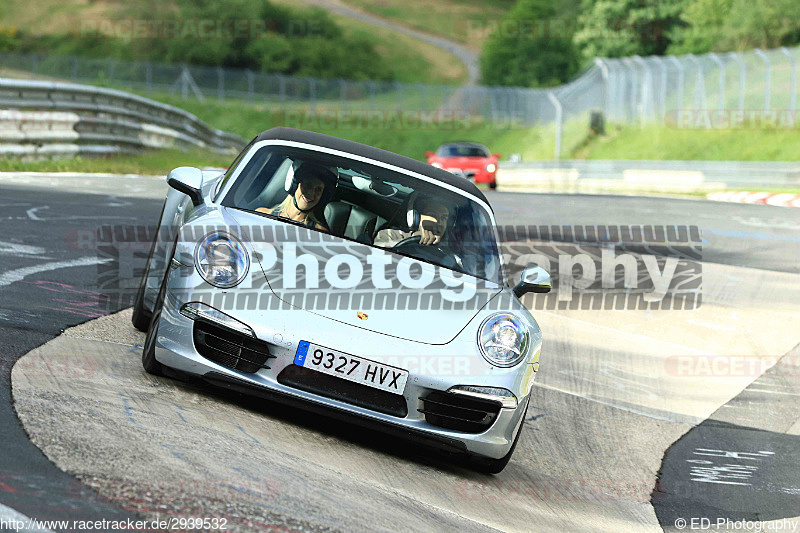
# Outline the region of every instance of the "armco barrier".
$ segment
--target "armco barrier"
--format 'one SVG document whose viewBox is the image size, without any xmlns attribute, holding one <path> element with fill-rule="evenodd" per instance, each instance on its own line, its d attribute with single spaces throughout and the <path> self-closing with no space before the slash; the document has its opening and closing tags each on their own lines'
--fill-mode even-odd
<svg viewBox="0 0 800 533">
<path fill-rule="evenodd" d="M 654 192 L 671 193 L 704 193 L 734 189 L 751 190 L 785 188 L 800 191 L 800 163 L 792 162 L 679 161 L 593 160 L 566 160 L 523 163 L 501 163 L 498 171 L 497 180 L 499 189 L 535 192 L 576 193 Z"/>
<path fill-rule="evenodd" d="M 28 158 L 132 152 L 148 148 L 205 149 L 219 153 L 235 153 L 244 146 L 245 140 L 236 135 L 214 129 L 186 111 L 117 90 L 66 83 L 20 80 L 0 78 L 0 156 L 19 156 Z"/>
</svg>

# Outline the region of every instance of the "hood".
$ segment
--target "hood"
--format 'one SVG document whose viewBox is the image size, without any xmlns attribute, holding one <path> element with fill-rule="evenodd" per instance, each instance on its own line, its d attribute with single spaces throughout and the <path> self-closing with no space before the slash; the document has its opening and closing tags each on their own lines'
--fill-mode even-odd
<svg viewBox="0 0 800 533">
<path fill-rule="evenodd" d="M 278 298 L 289 305 L 349 326 L 408 340 L 430 344 L 445 344 L 451 341 L 502 288 L 497 284 L 362 244 L 242 211 L 227 210 L 238 223 L 240 232 L 254 251 L 251 271 L 260 268 L 268 289 Z"/>
</svg>

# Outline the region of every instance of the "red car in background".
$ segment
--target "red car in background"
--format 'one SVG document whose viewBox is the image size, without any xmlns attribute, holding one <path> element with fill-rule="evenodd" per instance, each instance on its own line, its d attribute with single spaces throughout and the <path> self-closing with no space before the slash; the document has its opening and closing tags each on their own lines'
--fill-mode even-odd
<svg viewBox="0 0 800 533">
<path fill-rule="evenodd" d="M 470 142 L 453 142 L 441 145 L 435 153 L 429 151 L 425 152 L 428 164 L 438 167 L 470 180 L 477 184 L 485 183 L 492 189 L 496 189 L 496 176 L 497 166 L 500 154 L 493 154 L 483 145 Z"/>
</svg>

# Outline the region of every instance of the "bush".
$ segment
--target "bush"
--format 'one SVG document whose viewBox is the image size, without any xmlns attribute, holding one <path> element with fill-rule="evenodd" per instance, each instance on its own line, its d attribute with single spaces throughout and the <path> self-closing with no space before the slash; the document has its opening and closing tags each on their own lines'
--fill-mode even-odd
<svg viewBox="0 0 800 533">
<path fill-rule="evenodd" d="M 45 54 L 86 56 L 130 60 L 195 64 L 213 67 L 247 68 L 252 70 L 333 78 L 393 80 L 392 71 L 369 40 L 360 35 L 348 36 L 326 12 L 318 8 L 306 9 L 290 9 L 275 5 L 266 0 L 255 2 L 251 0 L 177 0 L 179 8 L 177 14 L 173 13 L 170 5 L 165 5 L 161 13 L 148 12 L 138 14 L 139 19 L 183 20 L 179 26 L 182 37 L 169 39 L 162 35 L 158 38 L 126 40 L 117 36 L 68 34 L 37 36 L 21 34 L 9 37 L 0 31 L 0 50 Z M 199 25 L 207 21 L 213 23 L 214 32 L 220 27 L 228 29 L 220 37 L 204 38 Z M 239 33 L 232 29 L 237 21 L 246 21 L 246 27 Z"/>
<path fill-rule="evenodd" d="M 550 31 L 556 25 L 551 23 L 559 23 L 559 27 L 570 27 L 565 19 L 569 17 L 569 10 L 549 0 L 518 0 L 509 14 L 507 24 L 502 25 L 487 39 L 481 58 L 482 82 L 487 85 L 499 85 L 525 87 L 543 87 L 556 85 L 568 81 L 579 69 L 579 55 L 569 32 L 555 34 Z M 539 31 L 532 31 L 537 27 L 544 27 Z M 543 22 L 543 26 L 534 25 Z"/>
</svg>

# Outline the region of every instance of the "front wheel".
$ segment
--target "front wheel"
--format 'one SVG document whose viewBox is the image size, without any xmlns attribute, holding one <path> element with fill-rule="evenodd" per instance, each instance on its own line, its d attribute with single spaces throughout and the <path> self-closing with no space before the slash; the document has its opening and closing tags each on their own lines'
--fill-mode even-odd
<svg viewBox="0 0 800 533">
<path fill-rule="evenodd" d="M 145 266 L 144 273 L 140 282 L 136 297 L 134 302 L 132 314 L 132 323 L 135 329 L 146 333 L 149 329 L 149 325 L 152 319 L 152 313 L 147 310 L 144 304 L 144 295 L 146 287 L 146 282 L 150 273 L 150 269 L 156 247 L 160 227 L 166 205 L 166 200 L 160 212 L 158 224 L 156 226 L 156 231 Z"/>
<path fill-rule="evenodd" d="M 497 188 L 497 184 L 496 181 L 493 181 L 489 183 L 489 187 L 491 190 L 495 190 Z"/>
<path fill-rule="evenodd" d="M 164 366 L 155 359 L 155 348 L 158 331 L 158 327 L 166 293 L 167 284 L 167 280 L 169 269 L 167 269 L 167 273 L 162 282 L 150 322 L 142 353 L 142 362 L 144 370 L 150 374 L 158 376 L 164 376 Z"/>
</svg>

